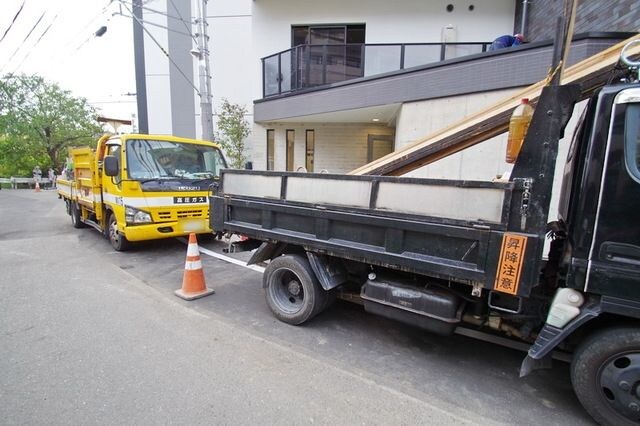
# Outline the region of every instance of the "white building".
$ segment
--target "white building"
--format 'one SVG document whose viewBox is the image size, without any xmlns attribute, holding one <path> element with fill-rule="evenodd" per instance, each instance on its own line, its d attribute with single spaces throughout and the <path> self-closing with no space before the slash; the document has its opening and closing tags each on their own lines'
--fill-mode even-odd
<svg viewBox="0 0 640 426">
<path fill-rule="evenodd" d="M 489 41 L 502 34 L 512 34 L 520 19 L 519 2 L 512 0 L 487 0 L 480 2 L 404 0 L 395 2 L 383 1 L 328 0 L 321 2 L 305 0 L 209 0 L 206 14 L 210 41 L 214 118 L 223 98 L 246 106 L 253 128 L 247 144 L 247 157 L 255 169 L 326 171 L 337 173 L 350 171 L 395 149 L 400 148 L 543 78 L 550 63 L 551 41 L 535 41 L 521 47 L 485 53 Z M 141 131 L 199 138 L 200 132 L 197 62 L 189 52 L 196 44 L 188 33 L 201 0 L 156 0 L 142 5 L 144 29 L 144 67 L 138 58 L 138 103 L 146 101 L 147 129 L 144 125 L 144 111 L 139 111 Z M 413 173 L 418 176 L 488 180 L 505 171 L 504 135 Z M 575 41 L 570 54 L 573 63 L 618 41 L 587 35 Z"/>
</svg>

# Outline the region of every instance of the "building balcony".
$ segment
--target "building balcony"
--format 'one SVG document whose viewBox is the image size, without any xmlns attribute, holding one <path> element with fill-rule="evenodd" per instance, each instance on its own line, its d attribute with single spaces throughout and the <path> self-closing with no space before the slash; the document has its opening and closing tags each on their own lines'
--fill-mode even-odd
<svg viewBox="0 0 640 426">
<path fill-rule="evenodd" d="M 392 44 L 303 44 L 262 58 L 263 98 L 293 93 L 358 78 L 367 77 L 417 67 L 487 51 L 492 42 L 467 42 L 463 43 L 414 43 Z"/>
<path fill-rule="evenodd" d="M 546 76 L 550 66 L 553 52 L 553 40 L 547 40 L 525 44 L 512 48 L 466 55 L 426 64 L 367 76 L 361 76 L 333 83 L 326 83 L 293 90 L 288 86 L 278 94 L 277 87 L 274 93 L 254 102 L 254 121 L 258 123 L 290 122 L 371 122 L 371 117 L 382 117 L 381 121 L 391 121 L 403 103 L 466 95 L 527 86 L 541 80 Z M 567 67 L 572 65 L 630 37 L 634 33 L 583 33 L 574 36 L 569 52 Z"/>
</svg>

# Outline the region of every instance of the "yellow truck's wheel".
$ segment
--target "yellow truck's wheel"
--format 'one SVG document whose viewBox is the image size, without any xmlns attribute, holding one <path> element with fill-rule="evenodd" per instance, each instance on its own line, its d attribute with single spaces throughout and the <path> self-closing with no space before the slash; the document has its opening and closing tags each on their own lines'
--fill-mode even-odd
<svg viewBox="0 0 640 426">
<path fill-rule="evenodd" d="M 69 213 L 71 217 L 71 220 L 73 227 L 77 229 L 85 227 L 84 223 L 82 221 L 80 209 L 77 203 L 76 203 L 69 201 L 70 205 L 69 209 Z"/>
<path fill-rule="evenodd" d="M 109 218 L 108 227 L 108 237 L 111 244 L 113 248 L 117 251 L 125 251 L 130 247 L 130 243 L 123 234 L 118 231 L 117 225 L 117 221 L 114 213 L 111 213 Z"/>
</svg>

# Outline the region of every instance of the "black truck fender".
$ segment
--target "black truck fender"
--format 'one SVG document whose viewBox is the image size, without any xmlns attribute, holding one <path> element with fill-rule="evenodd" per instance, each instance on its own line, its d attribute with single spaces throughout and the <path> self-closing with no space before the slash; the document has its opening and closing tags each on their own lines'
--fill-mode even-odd
<svg viewBox="0 0 640 426">
<path fill-rule="evenodd" d="M 590 301 L 582 308 L 580 314 L 569 323 L 562 329 L 546 324 L 545 324 L 521 365 L 520 373 L 520 377 L 524 377 L 536 369 L 545 368 L 549 367 L 550 354 L 553 349 L 575 331 L 589 321 L 596 318 L 603 313 L 618 315 L 623 317 L 640 319 L 640 302 L 632 301 L 609 296 L 604 296 L 598 297 L 592 296 Z"/>
<path fill-rule="evenodd" d="M 553 349 L 576 330 L 589 321 L 599 316 L 602 312 L 602 307 L 599 299 L 588 302 L 581 310 L 580 314 L 570 322 L 564 328 L 558 328 L 549 324 L 545 324 L 532 346 L 530 348 L 527 355 L 521 364 L 520 377 L 525 377 L 533 371 L 537 369 L 550 367 L 548 357 Z"/>
<path fill-rule="evenodd" d="M 328 291 L 346 282 L 348 277 L 348 273 L 343 263 L 339 259 L 332 257 L 307 251 L 306 253 L 313 270 L 324 290 Z"/>
<path fill-rule="evenodd" d="M 328 291 L 346 282 L 348 277 L 348 273 L 342 262 L 336 258 L 324 255 L 306 251 L 306 255 L 313 271 L 322 286 L 324 290 Z M 250 265 L 273 259 L 279 256 L 285 252 L 288 244 L 280 242 L 263 242 L 246 264 Z"/>
</svg>

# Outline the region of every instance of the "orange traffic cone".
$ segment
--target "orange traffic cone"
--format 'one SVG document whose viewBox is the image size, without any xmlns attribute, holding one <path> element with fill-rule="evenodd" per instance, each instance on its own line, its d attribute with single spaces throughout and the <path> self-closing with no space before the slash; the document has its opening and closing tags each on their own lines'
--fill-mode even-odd
<svg viewBox="0 0 640 426">
<path fill-rule="evenodd" d="M 40 192 L 41 190 L 39 184 L 39 182 L 37 181 L 35 181 L 35 192 Z"/>
<path fill-rule="evenodd" d="M 177 296 L 185 300 L 192 300 L 206 296 L 215 292 L 213 289 L 207 289 L 205 281 L 195 232 L 189 235 L 189 241 L 185 265 L 185 269 L 183 279 L 182 288 L 174 292 Z"/>
</svg>

